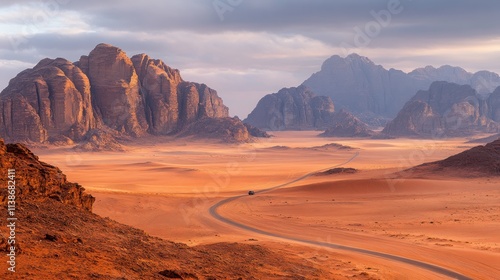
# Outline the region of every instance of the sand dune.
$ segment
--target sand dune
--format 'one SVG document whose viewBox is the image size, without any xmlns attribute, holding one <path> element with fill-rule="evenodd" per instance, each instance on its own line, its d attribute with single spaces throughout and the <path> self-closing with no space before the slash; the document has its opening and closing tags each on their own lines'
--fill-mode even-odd
<svg viewBox="0 0 500 280">
<path fill-rule="evenodd" d="M 127 153 L 76 153 L 61 148 L 36 151 L 42 160 L 59 165 L 71 180 L 79 182 L 98 198 L 94 207 L 96 213 L 142 229 L 153 235 L 193 245 L 227 241 L 259 244 L 280 249 L 315 262 L 336 272 L 343 277 L 353 276 L 369 278 L 400 279 L 408 275 L 420 275 L 422 279 L 441 279 L 438 275 L 410 266 L 368 256 L 332 250 L 320 249 L 253 234 L 215 221 L 208 214 L 209 207 L 224 198 L 244 194 L 249 190 L 260 190 L 286 182 L 310 172 L 335 166 L 357 155 L 346 167 L 358 169 L 358 173 L 310 177 L 306 180 L 272 192 L 245 198 L 222 209 L 223 214 L 253 226 L 282 233 L 402 255 L 420 260 L 438 264 L 476 278 L 491 278 L 500 274 L 496 264 L 500 262 L 499 216 L 500 180 L 495 178 L 479 178 L 471 180 L 456 179 L 438 174 L 430 178 L 412 178 L 413 173 L 407 173 L 402 177 L 393 174 L 413 166 L 445 158 L 477 145 L 460 138 L 442 140 L 389 139 L 325 139 L 317 137 L 315 132 L 275 132 L 275 137 L 260 142 L 228 146 L 213 144 L 170 142 L 163 144 L 146 142 L 131 144 Z M 356 150 L 328 146 L 318 148 L 333 143 L 352 147 Z M 348 262 L 356 265 L 356 272 Z"/>
</svg>

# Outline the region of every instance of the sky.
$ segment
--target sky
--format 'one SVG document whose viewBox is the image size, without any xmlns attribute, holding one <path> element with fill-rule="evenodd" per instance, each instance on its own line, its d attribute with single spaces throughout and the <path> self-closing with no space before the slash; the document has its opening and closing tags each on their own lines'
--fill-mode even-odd
<svg viewBox="0 0 500 280">
<path fill-rule="evenodd" d="M 241 0 L 86 0 L 1 0 L 0 5 L 0 89 L 6 88 L 9 80 L 22 70 L 33 67 L 40 59 L 61 57 L 74 61 L 87 54 L 99 43 L 109 43 L 121 48 L 130 56 L 140 53 L 146 53 L 155 58 L 161 59 L 171 67 L 179 69 L 184 80 L 204 83 L 216 90 L 230 109 L 230 114 L 245 118 L 264 95 L 275 92 L 284 87 L 298 86 L 312 74 L 320 69 L 322 62 L 332 55 L 344 56 L 353 52 L 368 57 L 377 64 L 406 71 L 429 65 L 437 66 L 446 65 L 460 66 L 471 72 L 486 70 L 500 73 L 500 0 L 465 1 L 461 0 Z"/>
</svg>

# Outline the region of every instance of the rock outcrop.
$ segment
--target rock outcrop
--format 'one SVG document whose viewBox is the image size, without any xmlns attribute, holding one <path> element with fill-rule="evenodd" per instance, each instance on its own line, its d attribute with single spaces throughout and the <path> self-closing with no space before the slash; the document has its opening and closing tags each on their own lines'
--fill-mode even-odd
<svg viewBox="0 0 500 280">
<path fill-rule="evenodd" d="M 68 182 L 65 176 L 60 169 L 40 161 L 29 149 L 22 144 L 9 144 L 5 145 L 2 139 L 0 139 L 0 170 L 5 171 L 4 176 L 0 177 L 0 200 L 4 205 L 8 197 L 7 182 L 8 179 L 6 173 L 10 169 L 15 169 L 16 202 L 21 204 L 25 201 L 36 201 L 48 199 L 53 199 L 66 204 L 72 205 L 87 211 L 91 211 L 95 198 L 85 192 L 84 188 L 77 184 Z"/>
<path fill-rule="evenodd" d="M 250 139 L 250 135 L 245 125 L 237 117 L 231 118 L 210 118 L 206 117 L 206 118 L 201 119 L 194 122 L 185 127 L 178 135 L 180 137 L 192 137 L 196 139 L 210 139 L 217 140 L 228 143 L 235 142 L 235 143 L 248 141 Z"/>
<path fill-rule="evenodd" d="M 361 121 L 353 115 L 347 111 L 342 109 L 333 113 L 333 117 L 329 127 L 324 133 L 320 134 L 320 136 L 325 137 L 370 137 L 374 135 L 374 131 L 370 130 L 366 124 Z"/>
<path fill-rule="evenodd" d="M 437 69 L 431 66 L 417 69 L 407 74 L 402 71 L 394 69 L 388 70 L 366 58 L 353 53 L 345 58 L 335 55 L 325 61 L 319 71 L 302 83 L 317 94 L 331 97 L 338 108 L 345 108 L 352 112 L 359 117 L 368 113 L 369 117 L 379 116 L 393 118 L 416 91 L 428 89 L 433 81 L 446 81 L 461 84 L 469 84 L 481 94 L 491 93 L 500 83 L 500 78 L 498 74 L 486 71 L 482 71 L 472 74 L 458 67 L 444 66 Z M 369 119 L 361 119 L 370 124 Z"/>
<path fill-rule="evenodd" d="M 78 143 L 73 149 L 79 151 L 88 151 L 92 152 L 105 151 L 125 151 L 126 149 L 119 142 L 113 134 L 118 134 L 107 130 L 94 129 L 88 132 L 83 140 Z"/>
<path fill-rule="evenodd" d="M 258 128 L 247 123 L 244 123 L 244 124 L 247 129 L 249 134 L 254 137 L 265 138 L 271 138 L 272 136 L 265 131 L 262 130 Z"/>
<path fill-rule="evenodd" d="M 261 129 L 273 131 L 286 130 L 309 130 L 326 129 L 331 122 L 334 111 L 334 105 L 331 99 L 325 96 L 318 96 L 305 86 L 301 86 L 296 88 L 283 88 L 278 92 L 264 96 L 258 103 L 255 109 L 252 111 L 244 122 L 252 125 Z"/>
<path fill-rule="evenodd" d="M 16 76 L 0 94 L 0 136 L 11 142 L 17 141 L 38 143 L 53 142 L 49 139 L 61 139 L 65 136 L 70 141 L 78 142 L 90 140 L 95 136 L 95 130 L 111 130 L 122 136 L 140 137 L 146 134 L 159 135 L 174 135 L 189 125 L 205 118 L 226 118 L 229 114 L 228 109 L 215 91 L 206 85 L 184 81 L 177 70 L 171 68 L 160 60 L 155 60 L 144 54 L 136 55 L 130 58 L 119 48 L 106 44 L 100 44 L 86 56 L 82 56 L 78 62 L 73 63 L 62 58 L 41 60 L 33 69 L 25 70 Z"/>
<path fill-rule="evenodd" d="M 131 60 L 121 49 L 107 44 L 99 44 L 95 49 L 90 52 L 89 56 L 82 56 L 78 64 L 83 68 L 89 79 L 91 86 L 92 100 L 95 111 L 105 125 L 114 130 L 136 136 L 140 136 L 148 129 L 148 125 L 145 120 L 143 99 L 139 91 L 140 86 L 138 77 Z"/>
<path fill-rule="evenodd" d="M 387 124 L 382 133 L 393 136 L 409 136 L 440 137 L 469 135 L 479 131 L 493 133 L 500 131 L 500 124 L 489 118 L 488 112 L 494 112 L 497 108 L 477 94 L 475 90 L 468 85 L 460 85 L 444 82 L 434 82 L 427 91 L 419 91 L 403 108 L 394 120 Z"/>
<path fill-rule="evenodd" d="M 453 156 L 447 158 L 443 160 L 424 164 L 405 171 L 410 172 L 434 174 L 441 174 L 445 173 L 466 177 L 495 176 L 500 176 L 500 139 L 499 139 L 483 146 L 478 146 Z"/>
</svg>

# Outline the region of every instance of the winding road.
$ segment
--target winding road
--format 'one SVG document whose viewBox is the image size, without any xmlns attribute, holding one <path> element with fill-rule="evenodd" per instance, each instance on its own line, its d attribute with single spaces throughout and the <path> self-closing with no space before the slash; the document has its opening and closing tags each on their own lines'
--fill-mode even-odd
<svg viewBox="0 0 500 280">
<path fill-rule="evenodd" d="M 218 211 L 220 207 L 243 197 L 247 196 L 246 194 L 227 198 L 218 202 L 209 208 L 209 212 L 212 217 L 219 221 L 229 225 L 235 227 L 251 232 L 271 237 L 317 246 L 334 249 L 347 251 L 364 254 L 386 259 L 407 264 L 458 280 L 471 280 L 471 278 L 456 272 L 439 266 L 424 262 L 399 256 L 376 251 L 325 242 L 317 241 L 282 235 L 278 233 L 270 232 L 266 231 L 246 225 L 222 216 Z M 354 160 L 359 155 L 357 153 L 348 160 L 335 166 L 309 173 L 286 183 L 266 189 L 255 191 L 255 195 L 275 190 L 303 180 L 317 173 L 342 166 Z"/>
</svg>

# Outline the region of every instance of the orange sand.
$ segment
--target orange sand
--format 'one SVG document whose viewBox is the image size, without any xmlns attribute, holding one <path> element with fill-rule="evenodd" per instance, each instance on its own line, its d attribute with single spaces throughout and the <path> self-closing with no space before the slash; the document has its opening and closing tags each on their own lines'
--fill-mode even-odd
<svg viewBox="0 0 500 280">
<path fill-rule="evenodd" d="M 284 183 L 309 172 L 334 166 L 353 158 L 345 167 L 360 169 L 358 174 L 311 177 L 294 185 L 268 193 L 245 197 L 223 207 L 221 214 L 257 228 L 292 236 L 385 252 L 436 264 L 479 279 L 492 279 L 500 274 L 500 234 L 500 204 L 500 179 L 490 178 L 469 180 L 449 178 L 444 174 L 434 179 L 389 179 L 391 173 L 414 165 L 441 159 L 477 145 L 465 143 L 467 139 L 427 140 L 398 139 L 390 140 L 330 139 L 314 137 L 320 132 L 278 132 L 273 138 L 254 143 L 233 146 L 196 142 L 187 145 L 178 139 L 160 145 L 147 140 L 130 146 L 127 152 L 78 153 L 66 148 L 35 150 L 42 160 L 58 166 L 68 175 L 68 180 L 80 183 L 97 198 L 94 208 L 96 213 L 142 229 L 153 235 L 191 245 L 223 241 L 252 242 L 271 247 L 277 247 L 322 264 L 336 271 L 342 271 L 342 265 L 330 266 L 333 259 L 354 263 L 359 266 L 359 271 L 343 271 L 340 275 L 348 276 L 365 274 L 386 279 L 404 279 L 405 275 L 440 280 L 438 275 L 408 265 L 355 253 L 319 248 L 258 235 L 233 228 L 214 220 L 208 213 L 208 208 L 223 198 Z M 329 143 L 338 143 L 355 149 L 316 148 Z"/>
</svg>

